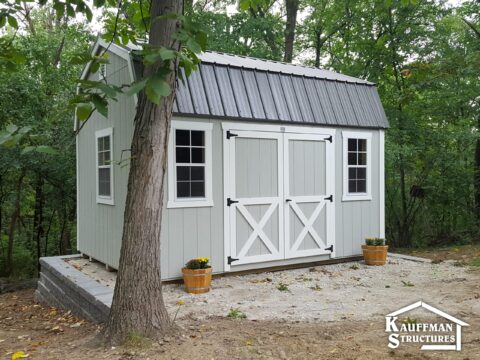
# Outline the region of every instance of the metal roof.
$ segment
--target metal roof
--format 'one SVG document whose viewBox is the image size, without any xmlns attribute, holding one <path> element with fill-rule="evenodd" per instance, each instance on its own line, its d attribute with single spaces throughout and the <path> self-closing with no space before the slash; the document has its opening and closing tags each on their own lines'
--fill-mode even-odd
<svg viewBox="0 0 480 360">
<path fill-rule="evenodd" d="M 174 107 L 174 113 L 181 115 L 213 118 L 234 119 L 245 121 L 267 121 L 339 126 L 377 128 L 388 128 L 389 125 L 375 85 L 367 81 L 325 70 L 297 65 L 213 52 L 206 52 L 200 56 L 202 61 L 198 70 L 192 73 L 183 84 L 179 80 Z M 140 69 L 135 65 L 137 75 Z"/>
</svg>

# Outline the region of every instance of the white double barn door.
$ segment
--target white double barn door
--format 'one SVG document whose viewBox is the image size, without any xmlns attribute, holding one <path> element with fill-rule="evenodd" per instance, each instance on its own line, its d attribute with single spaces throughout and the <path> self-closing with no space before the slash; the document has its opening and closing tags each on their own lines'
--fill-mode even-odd
<svg viewBox="0 0 480 360">
<path fill-rule="evenodd" d="M 225 148 L 225 164 L 226 232 L 227 265 L 232 266 L 244 264 L 328 254 L 333 256 L 334 244 L 334 148 L 331 133 L 319 134 L 260 131 L 248 131 L 232 130 L 226 133 Z"/>
</svg>

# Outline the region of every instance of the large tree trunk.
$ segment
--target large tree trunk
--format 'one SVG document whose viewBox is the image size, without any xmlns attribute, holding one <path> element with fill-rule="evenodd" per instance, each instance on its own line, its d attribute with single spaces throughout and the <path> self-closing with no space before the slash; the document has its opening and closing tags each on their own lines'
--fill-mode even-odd
<svg viewBox="0 0 480 360">
<path fill-rule="evenodd" d="M 293 50 L 295 34 L 297 13 L 298 13 L 299 0 L 285 0 L 286 10 L 285 40 L 284 61 L 291 63 L 293 58 Z"/>
<path fill-rule="evenodd" d="M 120 261 L 112 306 L 104 334 L 108 343 L 113 344 L 121 343 L 132 333 L 152 338 L 164 335 L 174 329 L 163 302 L 160 259 L 160 240 L 165 171 L 166 167 L 168 136 L 175 90 L 170 96 L 162 99 L 158 106 L 150 102 L 142 91 L 139 98 L 131 149 L 132 157 L 129 176 Z M 182 14 L 183 1 L 167 0 L 165 1 L 152 1 L 151 14 L 152 21 L 149 40 L 150 45 L 179 49 L 180 45 L 172 36 L 177 30 L 177 20 L 163 19 L 157 20 L 159 16 L 166 14 Z M 175 89 L 176 80 L 173 66 L 167 80 L 172 89 Z M 146 67 L 145 75 L 148 76 L 156 71 L 157 66 Z"/>
<path fill-rule="evenodd" d="M 475 213 L 477 222 L 480 226 L 480 139 L 477 139 L 475 147 L 474 164 L 474 189 L 475 209 Z M 480 129 L 480 114 L 477 118 L 477 125 Z"/>
</svg>

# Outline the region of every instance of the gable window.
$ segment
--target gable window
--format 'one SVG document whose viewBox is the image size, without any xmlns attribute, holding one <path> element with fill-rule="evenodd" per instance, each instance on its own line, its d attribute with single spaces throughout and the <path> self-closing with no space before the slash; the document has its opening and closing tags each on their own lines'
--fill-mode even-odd
<svg viewBox="0 0 480 360">
<path fill-rule="evenodd" d="M 343 201 L 360 200 L 371 200 L 371 134 L 363 132 L 349 132 L 343 131 Z"/>
<path fill-rule="evenodd" d="M 211 170 L 211 139 L 212 123 L 172 121 L 169 146 L 168 177 L 168 181 L 169 197 L 167 207 L 171 208 L 178 207 L 192 207 L 213 206 L 212 195 Z"/>
<path fill-rule="evenodd" d="M 96 173 L 97 203 L 112 205 L 114 204 L 113 199 L 113 178 L 112 155 L 113 142 L 112 135 L 112 128 L 109 128 L 97 131 L 95 134 L 96 142 Z"/>
</svg>

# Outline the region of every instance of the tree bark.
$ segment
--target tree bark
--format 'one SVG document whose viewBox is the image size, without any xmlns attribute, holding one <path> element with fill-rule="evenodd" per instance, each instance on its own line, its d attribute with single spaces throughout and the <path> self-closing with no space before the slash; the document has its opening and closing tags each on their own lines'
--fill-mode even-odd
<svg viewBox="0 0 480 360">
<path fill-rule="evenodd" d="M 7 258 L 5 270 L 5 276 L 10 276 L 12 272 L 13 268 L 13 249 L 16 225 L 20 217 L 21 201 L 21 195 L 23 180 L 25 176 L 25 172 L 23 170 L 18 179 L 16 189 L 16 196 L 14 208 L 11 218 L 9 228 L 8 237 L 7 254 Z"/>
<path fill-rule="evenodd" d="M 129 335 L 135 334 L 151 338 L 158 338 L 172 331 L 174 327 L 165 307 L 162 293 L 160 243 L 161 225 L 168 138 L 176 81 L 176 64 L 173 64 L 167 81 L 173 90 L 169 97 L 163 97 L 158 106 L 150 102 L 142 91 L 139 97 L 131 149 L 132 159 L 130 166 L 120 261 L 111 309 L 104 333 L 106 341 L 110 344 L 122 344 Z M 158 17 L 165 14 L 182 14 L 183 1 L 167 0 L 165 1 L 153 1 L 151 7 L 151 28 L 149 42 L 151 46 L 164 46 L 178 50 L 181 44 L 172 37 L 179 27 L 178 21 Z M 153 74 L 159 66 L 156 64 L 145 69 L 145 76 Z"/>
<path fill-rule="evenodd" d="M 35 203 L 33 221 L 33 230 L 32 232 L 33 236 L 33 240 L 36 244 L 37 256 L 37 268 L 40 272 L 40 264 L 39 260 L 41 256 L 41 240 L 44 234 L 43 221 L 43 207 L 44 203 L 43 186 L 43 180 L 41 176 L 37 175 L 35 186 Z"/>
<path fill-rule="evenodd" d="M 285 62 L 291 63 L 293 58 L 293 50 L 295 34 L 297 13 L 298 13 L 299 0 L 285 0 L 286 10 L 285 40 L 284 59 Z"/>
</svg>

